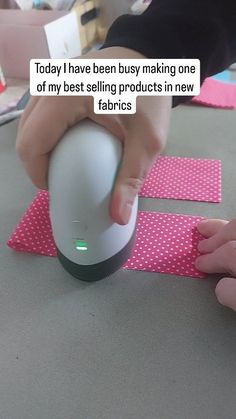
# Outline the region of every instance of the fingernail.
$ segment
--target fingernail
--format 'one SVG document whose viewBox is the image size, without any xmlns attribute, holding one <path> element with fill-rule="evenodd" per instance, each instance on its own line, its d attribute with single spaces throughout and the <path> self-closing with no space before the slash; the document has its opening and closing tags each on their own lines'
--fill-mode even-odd
<svg viewBox="0 0 236 419">
<path fill-rule="evenodd" d="M 207 239 L 205 239 L 201 240 L 198 244 L 198 248 L 199 252 L 204 252 L 205 248 L 205 244 L 207 241 Z"/>
<path fill-rule="evenodd" d="M 207 223 L 208 223 L 209 220 L 208 219 L 204 219 L 200 221 L 199 221 L 198 225 L 203 225 Z"/>
<path fill-rule="evenodd" d="M 208 220 L 207 219 L 203 219 L 205 220 L 200 220 L 202 221 L 198 222 L 197 227 L 198 231 L 202 232 L 201 231 L 203 227 L 203 229 L 206 227 L 204 226 L 208 224 Z"/>
<path fill-rule="evenodd" d="M 209 273 L 208 270 L 207 271 L 205 264 L 206 266 L 206 260 L 205 262 L 204 256 L 201 256 L 196 259 L 194 264 L 196 269 L 200 272 L 205 273 Z"/>
<path fill-rule="evenodd" d="M 128 223 L 131 215 L 132 208 L 132 204 L 129 203 L 125 201 L 121 204 L 120 209 L 120 211 L 119 212 L 123 223 L 126 224 Z"/>
<path fill-rule="evenodd" d="M 197 257 L 194 263 L 195 267 L 199 270 L 200 270 L 201 262 L 201 258 L 199 257 Z M 199 260 L 200 258 L 200 262 Z"/>
</svg>

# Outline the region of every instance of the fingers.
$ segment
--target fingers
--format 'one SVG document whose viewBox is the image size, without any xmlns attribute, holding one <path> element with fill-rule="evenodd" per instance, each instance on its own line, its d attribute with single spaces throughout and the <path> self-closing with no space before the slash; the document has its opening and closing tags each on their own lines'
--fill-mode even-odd
<svg viewBox="0 0 236 419">
<path fill-rule="evenodd" d="M 43 189 L 47 188 L 48 153 L 53 149 L 63 134 L 67 129 L 85 116 L 87 111 L 83 101 L 76 101 L 71 97 L 41 97 L 39 101 L 32 101 L 29 105 L 27 112 L 30 113 L 30 117 L 23 120 L 18 133 L 16 144 L 17 150 L 28 174 L 36 186 Z"/>
<path fill-rule="evenodd" d="M 212 252 L 216 249 L 229 241 L 236 240 L 236 219 L 234 219 L 229 222 L 222 221 L 222 227 L 212 236 L 205 240 L 200 241 L 199 244 L 198 248 L 201 253 L 208 253 Z M 218 224 L 219 226 L 219 221 Z"/>
<path fill-rule="evenodd" d="M 236 311 L 236 280 L 235 278 L 231 278 L 225 277 L 219 281 L 216 287 L 215 292 L 218 300 L 220 304 L 224 305 Z"/>
<path fill-rule="evenodd" d="M 208 238 L 214 235 L 224 226 L 229 222 L 224 220 L 218 219 L 205 219 L 207 220 L 202 220 L 197 226 L 198 231 L 205 237 Z"/>
<path fill-rule="evenodd" d="M 151 167 L 155 160 L 159 150 L 158 140 L 150 153 L 150 147 L 152 147 L 149 142 L 149 148 L 148 146 L 148 142 L 143 141 L 143 136 L 134 135 L 136 136 L 131 136 L 125 141 L 122 162 L 116 180 L 111 203 L 111 215 L 113 219 L 120 224 L 127 224 L 130 217 L 133 203 Z"/>
<path fill-rule="evenodd" d="M 196 259 L 195 264 L 196 268 L 201 271 L 207 273 L 222 273 L 226 272 L 236 276 L 236 241 L 229 241 L 221 246 L 211 253 L 204 255 L 202 255 Z"/>
<path fill-rule="evenodd" d="M 170 97 L 161 97 L 155 98 L 139 97 L 137 100 L 137 110 L 135 115 L 122 115 L 122 124 L 125 136 L 123 154 L 122 160 L 113 191 L 110 209 L 111 216 L 118 224 L 127 224 L 131 214 L 133 202 L 139 191 L 147 175 L 158 155 L 162 150 L 166 141 L 169 125 L 172 101 Z"/>
<path fill-rule="evenodd" d="M 133 148 L 134 140 L 126 144 L 121 168 L 117 177 L 115 187 L 113 193 L 111 205 L 111 215 L 113 219 L 120 224 L 127 224 L 129 220 L 131 213 L 133 203 L 137 195 L 146 176 L 151 163 L 145 158 L 142 147 L 137 147 L 137 143 Z"/>
<path fill-rule="evenodd" d="M 195 264 L 196 268 L 203 272 L 210 273 L 222 273 L 226 272 L 234 276 L 236 275 L 236 219 L 230 221 L 230 222 L 223 220 L 214 219 L 210 220 L 204 220 L 198 224 L 198 231 L 204 236 L 209 238 L 199 243 L 199 250 L 203 253 L 208 253 L 201 256 L 196 259 Z M 215 291 L 219 303 L 236 311 L 236 278 L 225 277 L 218 282 Z"/>
</svg>

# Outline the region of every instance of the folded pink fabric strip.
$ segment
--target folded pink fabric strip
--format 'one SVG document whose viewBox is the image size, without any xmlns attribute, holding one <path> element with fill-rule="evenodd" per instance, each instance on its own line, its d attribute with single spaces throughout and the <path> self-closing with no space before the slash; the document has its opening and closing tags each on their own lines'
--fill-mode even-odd
<svg viewBox="0 0 236 419">
<path fill-rule="evenodd" d="M 194 103 L 211 107 L 227 109 L 236 109 L 236 84 L 232 83 L 226 83 L 216 80 L 212 78 L 207 78 L 204 82 L 201 88 L 200 95 L 193 98 L 191 103 Z"/>
<path fill-rule="evenodd" d="M 162 156 L 157 159 L 144 183 L 139 195 L 142 197 L 175 199 L 214 202 L 221 202 L 221 161 L 217 160 L 167 156 Z"/>
<path fill-rule="evenodd" d="M 198 242 L 202 238 L 196 229 L 197 222 L 203 218 L 201 217 L 150 212 L 139 212 L 138 217 L 137 239 L 132 258 L 128 261 L 124 268 L 181 275 L 199 278 L 204 278 L 203 274 L 196 270 L 194 266 L 194 261 L 199 254 L 197 248 Z M 17 251 L 37 254 L 49 256 L 57 256 L 56 246 L 53 238 L 51 225 L 49 215 L 49 196 L 47 191 L 39 191 L 31 204 L 23 216 L 7 243 L 9 247 Z"/>
</svg>

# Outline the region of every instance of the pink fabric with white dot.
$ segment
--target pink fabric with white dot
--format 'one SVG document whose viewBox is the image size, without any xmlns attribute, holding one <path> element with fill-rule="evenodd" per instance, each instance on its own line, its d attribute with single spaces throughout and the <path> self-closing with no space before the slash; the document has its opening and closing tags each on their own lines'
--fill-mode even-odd
<svg viewBox="0 0 236 419">
<path fill-rule="evenodd" d="M 145 212 L 139 211 L 138 221 L 136 245 L 132 256 L 124 266 L 125 268 L 143 271 L 166 273 L 199 278 L 203 278 L 205 275 L 197 270 L 194 265 L 195 260 L 200 254 L 197 249 L 198 243 L 203 238 L 197 230 L 196 225 L 203 217 L 152 212 Z"/>
<path fill-rule="evenodd" d="M 204 275 L 195 269 L 194 262 L 198 255 L 197 246 L 201 236 L 196 230 L 196 224 L 202 217 L 191 216 L 150 212 L 139 212 L 138 217 L 137 239 L 132 258 L 128 260 L 124 268 L 181 275 L 192 277 L 202 278 Z M 8 246 L 17 251 L 53 256 L 57 255 L 55 243 L 53 238 L 51 225 L 49 215 L 49 196 L 47 191 L 39 191 L 32 203 L 26 211 L 8 242 Z"/>
<path fill-rule="evenodd" d="M 197 96 L 192 99 L 192 102 L 201 105 L 218 108 L 227 109 L 236 109 L 236 84 L 229 83 L 225 83 L 211 78 L 207 78 L 201 87 L 200 95 Z"/>
<path fill-rule="evenodd" d="M 209 202 L 221 202 L 221 161 L 210 159 L 202 159 L 168 156 L 160 156 L 157 160 L 150 171 L 141 189 L 139 196 L 143 197 L 158 198 L 164 198 L 184 200 L 204 201 Z"/>
<path fill-rule="evenodd" d="M 56 246 L 53 237 L 52 229 L 49 214 L 49 195 L 47 191 L 42 191 L 40 190 L 21 219 L 14 232 L 11 236 L 7 243 L 9 247 L 17 251 L 32 253 L 49 256 L 57 256 Z"/>
</svg>

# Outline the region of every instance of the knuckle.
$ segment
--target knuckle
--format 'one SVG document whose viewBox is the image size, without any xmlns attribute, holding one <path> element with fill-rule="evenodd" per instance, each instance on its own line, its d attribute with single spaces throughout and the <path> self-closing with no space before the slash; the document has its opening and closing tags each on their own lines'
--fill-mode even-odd
<svg viewBox="0 0 236 419">
<path fill-rule="evenodd" d="M 163 138 L 162 134 L 159 132 L 155 132 L 150 135 L 149 136 L 148 141 L 146 144 L 146 148 L 148 153 L 152 155 L 156 155 L 163 151 L 164 147 L 165 140 Z"/>
<path fill-rule="evenodd" d="M 144 178 L 140 178 L 131 177 L 127 178 L 126 183 L 129 188 L 135 192 L 135 193 L 139 191 L 140 187 L 141 187 L 144 180 Z"/>
<path fill-rule="evenodd" d="M 236 237 L 236 218 L 233 219 L 229 222 L 228 227 L 230 228 L 231 232 L 231 233 L 235 235 L 235 239 Z"/>
</svg>

